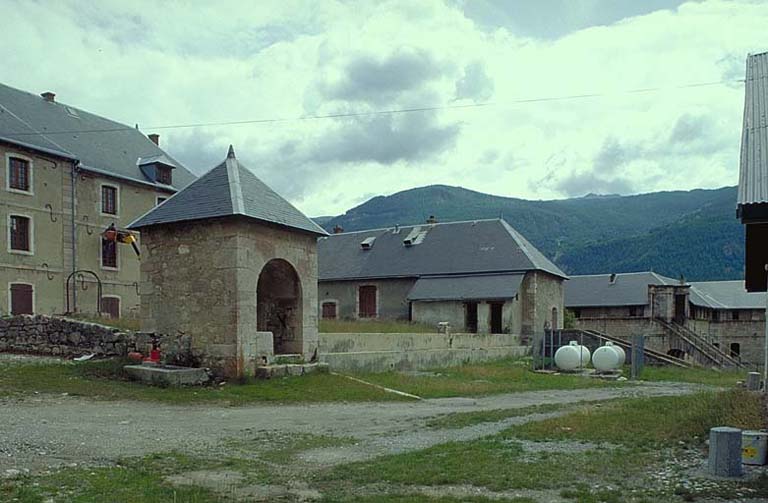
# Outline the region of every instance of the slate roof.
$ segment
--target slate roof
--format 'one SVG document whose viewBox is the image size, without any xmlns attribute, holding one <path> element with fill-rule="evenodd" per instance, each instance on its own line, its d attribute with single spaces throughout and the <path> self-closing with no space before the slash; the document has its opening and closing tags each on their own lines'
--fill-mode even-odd
<svg viewBox="0 0 768 503">
<path fill-rule="evenodd" d="M 318 243 L 319 280 L 343 280 L 373 278 L 419 277 L 433 275 L 460 275 L 484 273 L 520 272 L 539 270 L 567 279 L 564 273 L 502 219 L 428 224 L 335 234 L 320 239 Z M 408 247 L 404 245 L 403 240 L 415 231 L 426 232 L 415 240 L 418 244 Z M 360 242 L 372 237 L 376 239 L 369 250 L 362 250 Z"/>
<path fill-rule="evenodd" d="M 231 145 L 226 159 L 218 165 L 161 204 L 130 224 L 128 228 L 135 229 L 154 225 L 238 215 L 323 236 L 328 235 L 325 231 L 265 184 L 237 160 Z"/>
<path fill-rule="evenodd" d="M 748 55 L 746 65 L 745 98 L 740 163 L 740 171 L 738 195 L 738 204 L 743 205 L 768 203 L 768 53 Z"/>
<path fill-rule="evenodd" d="M 614 281 L 610 282 L 611 274 L 583 275 L 571 276 L 569 281 L 565 285 L 565 307 L 601 307 L 643 305 L 648 304 L 648 285 L 673 285 L 680 282 L 653 272 L 638 272 L 636 273 L 617 273 Z"/>
<path fill-rule="evenodd" d="M 516 296 L 525 274 L 506 274 L 504 275 L 482 275 L 423 277 L 418 279 L 406 298 L 411 301 L 441 301 L 456 300 L 454 301 L 493 299 L 510 299 Z"/>
<path fill-rule="evenodd" d="M 694 305 L 716 309 L 764 309 L 766 306 L 766 293 L 749 293 L 745 291 L 744 280 L 736 280 L 734 281 L 725 281 L 691 282 L 691 288 L 689 300 Z"/>
<path fill-rule="evenodd" d="M 195 176 L 177 161 L 172 158 L 135 128 L 101 117 L 59 102 L 49 102 L 40 96 L 0 84 L 0 140 L 73 160 L 79 160 L 83 169 L 172 190 L 179 190 L 194 180 Z M 175 168 L 173 174 L 173 186 L 158 184 L 144 175 L 136 162 L 141 158 L 157 158 L 161 156 Z"/>
</svg>

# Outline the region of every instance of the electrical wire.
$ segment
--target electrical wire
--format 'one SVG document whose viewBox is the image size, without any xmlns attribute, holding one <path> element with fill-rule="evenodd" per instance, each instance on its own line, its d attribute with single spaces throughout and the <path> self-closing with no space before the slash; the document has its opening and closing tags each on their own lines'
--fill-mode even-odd
<svg viewBox="0 0 768 503">
<path fill-rule="evenodd" d="M 715 81 L 685 84 L 673 86 L 663 86 L 625 90 L 611 93 L 599 93 L 531 98 L 522 98 L 501 103 L 487 102 L 480 103 L 430 106 L 410 108 L 353 112 L 278 118 L 268 118 L 228 121 L 162 125 L 145 127 L 144 130 L 162 130 L 241 125 L 291 122 L 389 115 L 436 111 L 479 108 L 502 105 L 508 105 L 588 99 L 617 96 L 624 94 L 634 94 L 713 86 L 737 83 L 745 83 L 744 79 Z M 0 136 L 8 138 L 13 137 L 65 134 L 81 134 L 129 131 L 135 129 L 127 126 L 110 128 L 31 132 L 17 133 L 0 131 Z"/>
</svg>

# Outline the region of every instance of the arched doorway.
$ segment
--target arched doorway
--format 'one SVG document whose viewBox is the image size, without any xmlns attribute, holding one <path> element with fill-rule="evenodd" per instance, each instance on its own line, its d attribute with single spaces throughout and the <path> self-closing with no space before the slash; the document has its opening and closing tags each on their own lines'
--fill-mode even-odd
<svg viewBox="0 0 768 503">
<path fill-rule="evenodd" d="M 273 259 L 266 264 L 259 275 L 257 290 L 257 330 L 273 332 L 274 354 L 302 353 L 302 326 L 301 287 L 299 277 L 292 265 L 285 260 Z"/>
</svg>

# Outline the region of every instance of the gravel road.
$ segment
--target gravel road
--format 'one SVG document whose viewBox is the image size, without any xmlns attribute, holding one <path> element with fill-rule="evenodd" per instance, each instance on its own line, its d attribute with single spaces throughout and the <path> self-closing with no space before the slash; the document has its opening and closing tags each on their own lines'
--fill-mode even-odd
<svg viewBox="0 0 768 503">
<path fill-rule="evenodd" d="M 431 430 L 424 427 L 425 418 L 445 413 L 517 408 L 540 404 L 564 404 L 632 396 L 653 396 L 686 394 L 701 390 L 702 386 L 677 383 L 654 383 L 620 388 L 516 393 L 477 398 L 428 399 L 415 402 L 375 403 L 343 403 L 304 405 L 256 405 L 240 407 L 202 406 L 173 406 L 144 402 L 117 402 L 95 401 L 77 397 L 36 395 L 26 398 L 0 401 L 0 470 L 17 469 L 34 471 L 74 463 L 109 463 L 121 457 L 173 450 L 200 452 L 222 451 L 222 441 L 227 438 L 252 437 L 254 431 L 298 432 L 351 437 L 359 440 L 355 445 L 304 452 L 301 456 L 305 461 L 322 464 L 331 464 L 426 447 L 451 440 L 469 440 L 494 433 L 512 424 L 547 417 L 541 414 L 452 430 Z"/>
</svg>

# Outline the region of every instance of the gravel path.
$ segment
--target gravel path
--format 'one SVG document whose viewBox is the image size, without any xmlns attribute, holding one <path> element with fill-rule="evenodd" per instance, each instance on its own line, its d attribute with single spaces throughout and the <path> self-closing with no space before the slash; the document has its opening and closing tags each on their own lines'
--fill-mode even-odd
<svg viewBox="0 0 768 503">
<path fill-rule="evenodd" d="M 36 396 L 19 400 L 0 400 L 0 472 L 9 469 L 38 470 L 70 463 L 108 463 L 120 457 L 172 450 L 222 452 L 222 440 L 235 437 L 252 438 L 255 430 L 322 434 L 357 438 L 360 442 L 351 446 L 307 451 L 301 455 L 304 460 L 312 463 L 329 464 L 422 448 L 453 440 L 468 440 L 494 433 L 510 425 L 548 416 L 544 414 L 513 418 L 495 423 L 487 423 L 454 430 L 431 430 L 424 427 L 424 419 L 445 413 L 517 408 L 540 404 L 560 404 L 611 399 L 630 396 L 653 396 L 686 394 L 701 390 L 702 386 L 677 383 L 655 383 L 619 388 L 531 392 L 470 398 L 429 399 L 416 402 L 376 403 L 342 403 L 307 405 L 257 405 L 241 407 L 201 406 L 173 406 L 144 402 L 104 402 L 66 396 Z"/>
</svg>

